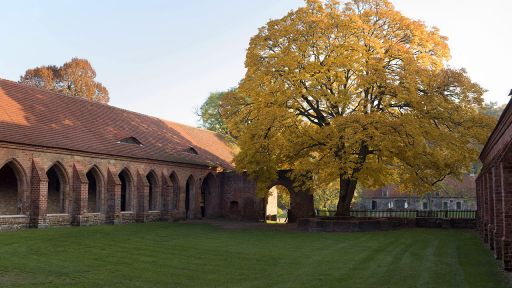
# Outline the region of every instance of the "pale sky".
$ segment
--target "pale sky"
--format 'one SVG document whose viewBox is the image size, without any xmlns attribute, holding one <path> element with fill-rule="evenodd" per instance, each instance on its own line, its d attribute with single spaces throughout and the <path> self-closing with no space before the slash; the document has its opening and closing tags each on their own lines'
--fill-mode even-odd
<svg viewBox="0 0 512 288">
<path fill-rule="evenodd" d="M 156 0 L 134 1 L 122 0 L 28 1 L 0 0 L 2 37 L 0 41 L 0 77 L 17 81 L 26 69 L 44 65 L 60 65 L 74 57 L 87 58 L 97 71 L 97 79 L 109 89 L 112 105 L 138 112 L 195 126 L 198 124 L 194 110 L 200 106 L 212 91 L 221 91 L 236 86 L 245 73 L 244 60 L 250 37 L 257 33 L 257 29 L 269 20 L 282 17 L 289 11 L 303 5 L 302 0 L 196 0 L 192 1 L 170 0 Z M 443 35 L 448 36 L 452 55 L 451 66 L 467 68 L 471 78 L 489 91 L 485 96 L 486 100 L 507 103 L 508 93 L 512 87 L 512 0 L 394 0 L 395 7 L 408 17 L 425 21 L 427 25 L 439 27 Z"/>
</svg>

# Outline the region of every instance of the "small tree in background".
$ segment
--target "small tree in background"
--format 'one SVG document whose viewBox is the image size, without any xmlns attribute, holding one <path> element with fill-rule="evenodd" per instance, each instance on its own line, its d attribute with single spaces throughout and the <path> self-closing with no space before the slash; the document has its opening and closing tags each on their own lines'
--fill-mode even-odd
<svg viewBox="0 0 512 288">
<path fill-rule="evenodd" d="M 482 106 L 481 111 L 483 114 L 499 119 L 507 104 L 498 105 L 498 103 L 496 102 L 491 101 L 491 102 L 486 103 Z"/>
<path fill-rule="evenodd" d="M 41 88 L 60 93 L 102 103 L 109 103 L 109 94 L 107 89 L 100 83 L 94 80 L 96 77 L 96 73 L 87 59 L 72 58 L 72 60 L 59 67 L 53 65 L 37 67 L 26 71 L 24 75 L 20 77 L 20 83 L 31 86 Z"/>
<path fill-rule="evenodd" d="M 221 92 L 211 92 L 207 100 L 203 103 L 199 109 L 196 114 L 200 117 L 200 127 L 223 134 L 224 135 L 229 135 L 229 132 L 227 126 L 221 116 L 220 111 L 221 104 L 221 100 L 224 95 L 232 90 Z"/>
</svg>

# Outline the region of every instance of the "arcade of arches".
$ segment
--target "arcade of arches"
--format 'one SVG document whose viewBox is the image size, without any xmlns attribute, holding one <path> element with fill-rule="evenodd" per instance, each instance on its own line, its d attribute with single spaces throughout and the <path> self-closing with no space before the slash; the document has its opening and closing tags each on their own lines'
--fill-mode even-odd
<svg viewBox="0 0 512 288">
<path fill-rule="evenodd" d="M 261 220 L 265 218 L 265 199 L 256 195 L 256 184 L 245 175 L 234 172 L 233 158 L 235 153 L 231 144 L 218 135 L 209 131 L 92 102 L 85 104 L 81 99 L 30 87 L 14 82 L 0 79 L 0 107 L 10 107 L 0 114 L 0 230 L 28 227 L 35 227 L 129 223 L 134 222 L 169 221 L 207 217 L 222 217 L 234 219 Z M 313 215 L 312 196 L 305 191 L 293 191 L 290 180 L 279 176 L 279 184 L 290 190 L 290 207 L 296 217 L 307 217 Z"/>
<path fill-rule="evenodd" d="M 219 173 L 200 167 L 175 167 L 158 164 L 153 165 L 122 160 L 112 161 L 83 157 L 79 163 L 72 157 L 65 155 L 59 161 L 52 161 L 59 155 L 53 154 L 45 158 L 19 158 L 1 159 L 0 176 L 0 230 L 26 226 L 37 227 L 72 225 L 89 225 L 105 223 L 123 223 L 157 221 L 172 221 L 182 219 L 190 219 L 218 217 L 253 220 L 261 219 L 268 215 L 266 199 L 256 197 L 254 183 L 245 176 L 232 172 Z M 297 200 L 300 193 L 293 191 L 291 183 L 286 182 L 282 189 L 289 190 L 290 200 L 289 221 L 293 222 L 296 218 L 292 212 L 295 205 L 300 212 L 301 199 Z M 302 209 L 307 211 L 304 217 L 311 216 L 312 204 L 310 209 Z M 307 203 L 311 195 L 303 195 Z M 18 153 L 14 150 L 9 150 L 13 155 Z"/>
</svg>

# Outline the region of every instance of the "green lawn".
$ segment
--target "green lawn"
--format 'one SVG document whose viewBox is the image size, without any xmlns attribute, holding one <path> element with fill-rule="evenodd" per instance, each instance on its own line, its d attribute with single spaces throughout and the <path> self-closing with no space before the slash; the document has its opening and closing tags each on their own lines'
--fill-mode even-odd
<svg viewBox="0 0 512 288">
<path fill-rule="evenodd" d="M 0 287 L 253 287 L 494 287 L 504 287 L 503 275 L 497 268 L 496 262 L 474 232 L 457 230 L 415 229 L 367 233 L 341 233 L 337 234 L 272 231 L 265 229 L 224 229 L 204 224 L 167 223 L 142 224 L 37 230 L 0 233 Z"/>
</svg>

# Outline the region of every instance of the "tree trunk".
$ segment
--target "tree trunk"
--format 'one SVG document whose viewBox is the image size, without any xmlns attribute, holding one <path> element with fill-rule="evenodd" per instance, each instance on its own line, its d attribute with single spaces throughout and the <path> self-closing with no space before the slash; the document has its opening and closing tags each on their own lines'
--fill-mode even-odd
<svg viewBox="0 0 512 288">
<path fill-rule="evenodd" d="M 339 200 L 337 205 L 337 209 L 336 216 L 350 216 L 350 207 L 355 191 L 357 183 L 357 180 L 351 179 L 344 179 L 340 174 L 340 183 Z"/>
</svg>

